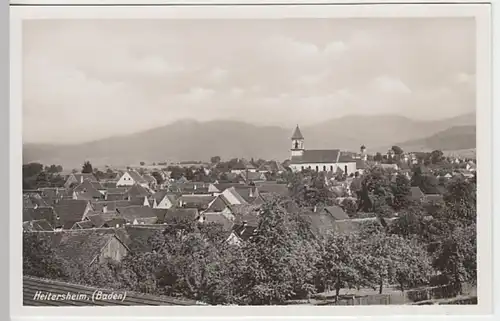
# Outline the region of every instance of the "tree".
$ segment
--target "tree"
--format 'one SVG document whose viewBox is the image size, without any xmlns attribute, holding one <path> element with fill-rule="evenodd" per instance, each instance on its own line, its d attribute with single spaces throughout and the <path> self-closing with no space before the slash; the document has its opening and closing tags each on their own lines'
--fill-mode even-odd
<svg viewBox="0 0 500 321">
<path fill-rule="evenodd" d="M 67 269 L 67 262 L 59 256 L 57 255 L 50 242 L 49 238 L 44 237 L 44 233 L 35 233 L 25 232 L 23 235 L 23 274 L 33 276 L 54 279 L 60 279 L 64 280 L 68 278 Z"/>
<path fill-rule="evenodd" d="M 247 303 L 255 305 L 284 303 L 287 299 L 297 298 L 305 298 L 314 292 L 315 267 L 318 257 L 315 243 L 310 240 L 305 240 L 300 236 L 298 223 L 299 219 L 292 219 L 297 213 L 287 211 L 282 199 L 276 198 L 267 201 L 261 207 L 256 235 L 243 245 L 243 252 L 248 259 L 245 263 L 245 269 L 241 277 L 245 284 L 244 291 Z"/>
<path fill-rule="evenodd" d="M 80 172 L 85 173 L 93 173 L 93 169 L 92 165 L 89 161 L 85 161 L 83 166 L 82 167 L 82 171 Z"/>
<path fill-rule="evenodd" d="M 219 156 L 214 156 L 210 158 L 210 160 L 212 164 L 216 164 L 220 163 L 221 159 L 221 157 Z"/>
<path fill-rule="evenodd" d="M 383 155 L 379 152 L 377 152 L 373 159 L 374 161 L 378 162 L 382 162 L 383 160 Z"/>
<path fill-rule="evenodd" d="M 159 172 L 155 171 L 156 172 L 152 172 L 152 175 L 155 179 L 158 185 L 160 185 L 164 183 L 164 181 L 163 177 Z"/>
<path fill-rule="evenodd" d="M 443 152 L 439 150 L 434 150 L 429 154 L 428 159 L 432 164 L 438 164 L 442 163 L 445 158 Z"/>
<path fill-rule="evenodd" d="M 407 207 L 410 202 L 409 198 L 411 190 L 410 189 L 410 182 L 407 177 L 399 173 L 396 177 L 394 182 L 391 182 L 391 188 L 393 196 L 392 207 L 397 211 Z"/>
<path fill-rule="evenodd" d="M 402 151 L 401 147 L 394 145 L 395 146 L 391 146 L 393 147 L 391 148 L 395 155 L 399 156 L 403 154 L 403 149 Z"/>
<path fill-rule="evenodd" d="M 140 163 L 141 166 L 144 166 L 145 164 L 144 160 L 143 162 L 142 160 Z"/>
<path fill-rule="evenodd" d="M 42 164 L 38 163 L 31 163 L 23 165 L 22 170 L 23 174 L 23 178 L 29 178 L 34 177 L 41 173 L 42 172 L 44 168 Z"/>
<path fill-rule="evenodd" d="M 360 201 L 360 208 L 365 212 L 372 212 L 386 216 L 391 213 L 390 206 L 392 206 L 393 201 L 393 197 L 390 180 L 388 176 L 382 168 L 378 167 L 375 167 L 368 170 L 364 176 L 361 184 Z"/>
</svg>

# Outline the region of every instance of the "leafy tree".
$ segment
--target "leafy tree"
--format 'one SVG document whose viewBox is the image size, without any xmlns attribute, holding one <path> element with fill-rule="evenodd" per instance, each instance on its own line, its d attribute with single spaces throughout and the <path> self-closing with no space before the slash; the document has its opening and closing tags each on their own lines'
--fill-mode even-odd
<svg viewBox="0 0 500 321">
<path fill-rule="evenodd" d="M 413 174 L 411 180 L 411 186 L 417 186 L 426 194 L 438 194 L 439 190 L 437 189 L 438 181 L 436 177 L 428 173 L 424 173 L 421 166 L 414 167 Z"/>
<path fill-rule="evenodd" d="M 391 148 L 395 155 L 399 155 L 398 156 L 403 154 L 403 149 L 402 151 L 401 147 L 394 145 L 395 146 L 391 146 L 393 147 Z"/>
<path fill-rule="evenodd" d="M 155 171 L 156 172 L 152 172 L 152 175 L 155 179 L 158 185 L 160 185 L 164 183 L 164 180 L 162 176 L 159 172 Z"/>
<path fill-rule="evenodd" d="M 382 162 L 383 160 L 383 155 L 379 152 L 377 152 L 373 159 L 374 161 L 378 162 Z"/>
<path fill-rule="evenodd" d="M 411 190 L 410 189 L 410 182 L 407 177 L 399 173 L 396 177 L 394 182 L 391 182 L 391 188 L 393 196 L 392 203 L 392 207 L 397 211 L 407 207 L 410 202 L 409 198 Z"/>
<path fill-rule="evenodd" d="M 23 177 L 32 177 L 37 175 L 42 172 L 44 168 L 42 164 L 38 163 L 28 163 L 30 164 L 25 164 L 22 169 L 23 171 Z"/>
<path fill-rule="evenodd" d="M 392 193 L 391 184 L 388 176 L 382 168 L 378 167 L 374 167 L 366 172 L 361 183 L 360 202 L 360 208 L 365 212 L 372 212 L 384 215 L 390 213 L 389 207 L 392 205 L 394 196 Z"/>
<path fill-rule="evenodd" d="M 142 160 L 140 163 L 141 166 L 144 166 L 145 164 L 144 160 L 143 162 Z"/>
<path fill-rule="evenodd" d="M 438 164 L 442 163 L 445 158 L 443 152 L 439 150 L 434 150 L 429 154 L 428 159 L 432 164 Z"/>
<path fill-rule="evenodd" d="M 350 198 L 346 198 L 341 201 L 340 205 L 345 212 L 350 216 L 348 217 L 354 217 L 357 212 L 358 206 L 358 205 L 355 199 Z"/>
<path fill-rule="evenodd" d="M 85 173 L 93 173 L 93 169 L 92 165 L 89 161 L 85 161 L 83 166 L 82 167 L 82 171 L 80 172 Z"/>
<path fill-rule="evenodd" d="M 67 262 L 59 256 L 57 254 L 51 244 L 49 238 L 43 237 L 43 233 L 33 233 L 25 232 L 23 235 L 23 274 L 39 277 L 55 279 L 68 279 L 67 268 Z"/>
<path fill-rule="evenodd" d="M 461 226 L 457 228 L 440 242 L 434 262 L 435 267 L 440 270 L 449 281 L 457 287 L 459 293 L 462 293 L 462 287 L 464 283 L 469 282 L 475 284 L 477 281 L 477 248 L 476 225 L 474 224 L 467 226 Z"/>
<path fill-rule="evenodd" d="M 241 277 L 245 279 L 245 295 L 247 303 L 257 305 L 282 303 L 289 299 L 297 297 L 307 297 L 314 292 L 315 263 L 319 259 L 315 243 L 301 238 L 298 232 L 298 225 L 296 220 L 290 218 L 293 214 L 288 213 L 282 200 L 278 198 L 269 201 L 262 205 L 260 213 L 260 220 L 257 228 L 258 233 L 244 244 L 243 251 L 248 258 L 245 270 Z"/>
<path fill-rule="evenodd" d="M 212 164 L 216 164 L 220 163 L 221 159 L 221 157 L 219 156 L 214 156 L 210 158 L 210 160 Z"/>
</svg>

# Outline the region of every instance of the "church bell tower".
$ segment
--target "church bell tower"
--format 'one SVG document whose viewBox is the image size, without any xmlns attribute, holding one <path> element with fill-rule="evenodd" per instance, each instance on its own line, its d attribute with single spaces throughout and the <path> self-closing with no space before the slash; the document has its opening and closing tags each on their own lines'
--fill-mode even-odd
<svg viewBox="0 0 500 321">
<path fill-rule="evenodd" d="M 293 157 L 302 156 L 304 152 L 304 138 L 300 130 L 298 125 L 297 125 L 293 134 L 291 138 L 292 142 L 291 155 Z"/>
</svg>

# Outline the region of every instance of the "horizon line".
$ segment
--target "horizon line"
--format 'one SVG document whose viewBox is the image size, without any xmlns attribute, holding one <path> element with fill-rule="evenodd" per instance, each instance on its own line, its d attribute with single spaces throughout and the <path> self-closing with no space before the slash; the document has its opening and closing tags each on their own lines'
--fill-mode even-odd
<svg viewBox="0 0 500 321">
<path fill-rule="evenodd" d="M 181 118 L 163 125 L 155 126 L 150 128 L 123 134 L 112 135 L 94 139 L 72 143 L 45 142 L 27 141 L 22 140 L 22 145 L 41 145 L 64 146 L 69 146 L 97 142 L 101 140 L 107 139 L 120 138 L 138 134 L 183 122 L 190 122 L 200 124 L 219 122 L 232 122 L 241 123 L 258 127 L 275 127 L 285 129 L 285 126 L 276 124 L 260 124 L 252 123 L 242 120 L 223 119 L 203 120 L 199 120 L 191 118 Z M 453 116 L 449 116 L 441 118 L 428 120 L 412 118 L 404 115 L 393 113 L 371 114 L 350 114 L 335 118 L 331 118 L 304 125 L 301 125 L 305 128 L 330 121 L 353 117 L 373 117 L 388 116 L 404 118 L 417 122 L 431 122 L 447 120 L 472 114 L 476 114 L 476 110 L 473 111 Z M 300 126 L 300 123 L 295 122 L 296 126 Z M 295 125 L 290 127 L 292 130 Z"/>
</svg>

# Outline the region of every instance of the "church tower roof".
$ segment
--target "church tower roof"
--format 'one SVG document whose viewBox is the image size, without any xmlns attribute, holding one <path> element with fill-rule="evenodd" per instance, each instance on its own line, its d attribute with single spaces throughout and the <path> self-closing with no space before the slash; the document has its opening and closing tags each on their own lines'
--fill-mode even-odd
<svg viewBox="0 0 500 321">
<path fill-rule="evenodd" d="M 300 130 L 298 125 L 297 125 L 293 134 L 291 138 L 293 140 L 303 140 L 304 138 Z"/>
</svg>

